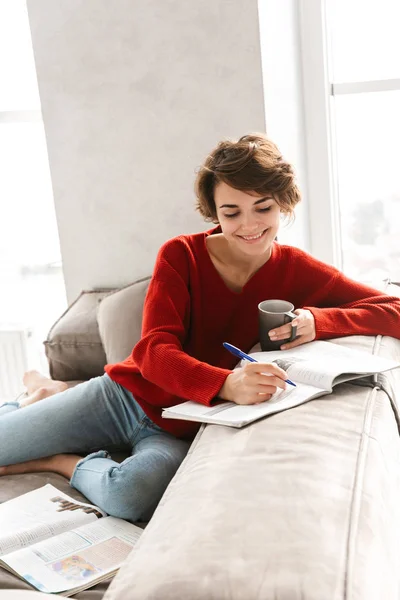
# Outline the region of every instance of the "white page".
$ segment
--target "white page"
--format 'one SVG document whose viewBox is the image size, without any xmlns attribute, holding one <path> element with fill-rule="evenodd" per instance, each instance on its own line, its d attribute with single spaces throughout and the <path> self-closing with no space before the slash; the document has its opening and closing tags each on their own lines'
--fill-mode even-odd
<svg viewBox="0 0 400 600">
<path fill-rule="evenodd" d="M 188 401 L 174 407 L 164 409 L 163 414 L 165 413 L 174 412 L 174 409 L 178 410 L 180 414 L 193 417 L 198 417 L 200 418 L 206 415 L 209 416 L 216 415 L 223 412 L 236 405 L 232 402 L 222 402 L 212 406 L 206 406 L 196 402 Z"/>
<path fill-rule="evenodd" d="M 95 522 L 61 534 L 57 537 L 40 542 L 28 548 L 14 552 L 2 558 L 5 563 L 37 589 L 44 592 L 57 593 L 69 590 L 82 586 L 87 587 L 90 583 L 111 573 L 120 567 L 141 535 L 142 529 L 123 520 L 112 517 L 106 517 Z"/>
<path fill-rule="evenodd" d="M 107 514 L 96 507 L 75 500 L 66 494 L 62 493 L 49 483 L 40 488 L 27 493 L 0 505 L 0 556 L 18 549 L 26 547 L 36 542 L 58 534 L 64 531 L 70 530 L 83 524 L 98 521 L 98 515 L 104 516 Z M 75 506 L 68 508 L 70 502 Z"/>
<path fill-rule="evenodd" d="M 274 361 L 286 371 L 288 375 L 295 383 L 300 382 L 330 390 L 334 379 L 338 375 L 344 373 L 372 373 L 381 372 L 399 367 L 398 362 L 341 346 L 333 343 L 317 340 L 297 347 L 293 349 L 250 353 L 258 362 L 270 362 Z M 242 361 L 242 365 L 246 362 Z"/>
<path fill-rule="evenodd" d="M 300 384 L 295 387 L 288 385 L 286 389 L 277 391 L 270 399 L 259 404 L 245 405 L 239 405 L 232 402 L 224 402 L 211 407 L 204 406 L 192 401 L 187 402 L 164 410 L 162 415 L 166 418 L 174 418 L 175 415 L 185 419 L 192 420 L 196 418 L 205 422 L 212 422 L 223 425 L 240 426 L 276 412 L 299 405 L 312 397 L 316 397 L 323 394 L 325 390 L 304 384 Z"/>
<path fill-rule="evenodd" d="M 316 396 L 322 394 L 323 390 L 305 384 L 301 384 L 296 387 L 288 385 L 286 390 L 277 392 L 268 400 L 259 404 L 249 405 L 238 405 L 234 403 L 229 403 L 229 406 L 222 412 L 215 415 L 220 424 L 239 424 L 253 421 L 268 415 L 299 405 L 312 396 Z"/>
</svg>

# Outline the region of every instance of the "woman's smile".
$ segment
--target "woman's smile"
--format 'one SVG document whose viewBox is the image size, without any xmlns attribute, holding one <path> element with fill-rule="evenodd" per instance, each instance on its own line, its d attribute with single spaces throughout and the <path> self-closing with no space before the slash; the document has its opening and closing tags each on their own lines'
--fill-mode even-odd
<svg viewBox="0 0 400 600">
<path fill-rule="evenodd" d="M 256 234 L 246 235 L 241 235 L 237 234 L 237 238 L 238 237 L 246 243 L 248 244 L 252 244 L 257 243 L 265 238 L 266 233 L 267 233 L 269 228 L 263 230 Z"/>
</svg>

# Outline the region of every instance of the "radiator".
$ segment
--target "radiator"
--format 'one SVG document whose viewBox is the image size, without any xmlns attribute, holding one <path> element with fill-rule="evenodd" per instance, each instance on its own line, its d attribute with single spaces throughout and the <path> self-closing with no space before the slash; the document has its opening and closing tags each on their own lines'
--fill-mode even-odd
<svg viewBox="0 0 400 600">
<path fill-rule="evenodd" d="M 10 329 L 0 329 L 0 404 L 6 401 L 14 400 L 24 389 L 22 378 L 23 374 L 28 368 L 28 342 L 31 332 L 27 329 Z"/>
</svg>

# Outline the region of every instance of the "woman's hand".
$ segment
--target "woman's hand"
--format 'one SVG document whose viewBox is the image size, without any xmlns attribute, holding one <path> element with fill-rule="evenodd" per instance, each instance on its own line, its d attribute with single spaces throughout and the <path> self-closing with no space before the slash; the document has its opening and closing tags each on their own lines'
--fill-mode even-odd
<svg viewBox="0 0 400 600">
<path fill-rule="evenodd" d="M 285 389 L 286 385 L 287 374 L 274 363 L 247 362 L 242 368 L 236 369 L 228 376 L 218 395 L 220 398 L 231 401 L 241 405 L 258 404 L 270 399 L 272 394 L 276 392 L 278 388 Z"/>
<path fill-rule="evenodd" d="M 290 349 L 315 339 L 316 335 L 315 322 L 313 314 L 309 310 L 303 309 L 297 309 L 293 312 L 298 316 L 292 322 L 277 328 L 275 328 L 269 332 L 269 336 L 272 341 L 277 341 L 289 338 L 291 334 L 291 328 L 294 324 L 297 328 L 296 338 L 292 342 L 288 342 L 281 346 L 282 350 Z"/>
</svg>

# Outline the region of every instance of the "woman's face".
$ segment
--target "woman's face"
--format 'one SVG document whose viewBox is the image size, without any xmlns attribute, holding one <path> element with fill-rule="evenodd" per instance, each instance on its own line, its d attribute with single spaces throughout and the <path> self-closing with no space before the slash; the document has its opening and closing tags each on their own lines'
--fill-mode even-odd
<svg viewBox="0 0 400 600">
<path fill-rule="evenodd" d="M 261 255 L 269 250 L 279 230 L 281 209 L 271 194 L 261 196 L 255 193 L 237 190 L 222 182 L 215 187 L 214 196 L 218 220 L 223 234 L 231 246 L 240 252 L 252 256 Z"/>
</svg>

